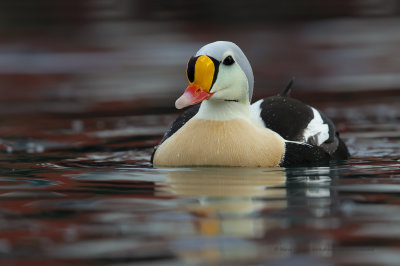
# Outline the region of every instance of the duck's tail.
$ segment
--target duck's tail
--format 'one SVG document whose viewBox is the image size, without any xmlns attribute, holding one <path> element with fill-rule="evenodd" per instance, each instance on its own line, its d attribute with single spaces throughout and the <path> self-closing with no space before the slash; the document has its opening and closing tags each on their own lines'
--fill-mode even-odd
<svg viewBox="0 0 400 266">
<path fill-rule="evenodd" d="M 290 96 L 291 88 L 294 82 L 295 78 L 293 77 L 282 92 L 278 94 L 279 96 L 286 97 Z"/>
</svg>

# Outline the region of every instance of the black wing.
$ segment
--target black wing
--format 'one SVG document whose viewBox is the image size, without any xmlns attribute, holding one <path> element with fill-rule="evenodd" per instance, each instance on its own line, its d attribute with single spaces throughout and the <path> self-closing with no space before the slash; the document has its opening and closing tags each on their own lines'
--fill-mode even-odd
<svg viewBox="0 0 400 266">
<path fill-rule="evenodd" d="M 284 139 L 292 141 L 303 141 L 303 132 L 313 117 L 313 112 L 308 106 L 297 100 L 287 97 L 286 96 L 274 96 L 263 99 L 260 105 L 260 117 L 264 122 L 266 127 L 280 134 Z"/>
<path fill-rule="evenodd" d="M 151 163 L 153 163 L 153 161 L 154 155 L 158 147 L 167 139 L 171 136 L 190 120 L 191 118 L 197 114 L 201 104 L 197 104 L 188 109 L 180 116 L 174 121 L 169 129 L 164 135 L 159 145 L 155 146 L 151 157 Z"/>
<path fill-rule="evenodd" d="M 304 133 L 309 124 L 314 118 L 314 113 L 311 107 L 297 100 L 281 94 L 281 95 L 271 97 L 263 99 L 259 106 L 260 106 L 260 117 L 264 122 L 266 127 L 276 132 L 285 139 L 290 141 L 305 142 L 315 147 L 319 147 L 329 155 L 331 159 L 347 159 L 349 156 L 346 146 L 340 138 L 335 126 L 333 122 L 323 113 L 317 110 L 324 124 L 328 125 L 328 138 L 321 143 L 318 139 L 320 136 L 321 132 L 318 132 L 312 136 L 305 137 Z"/>
</svg>

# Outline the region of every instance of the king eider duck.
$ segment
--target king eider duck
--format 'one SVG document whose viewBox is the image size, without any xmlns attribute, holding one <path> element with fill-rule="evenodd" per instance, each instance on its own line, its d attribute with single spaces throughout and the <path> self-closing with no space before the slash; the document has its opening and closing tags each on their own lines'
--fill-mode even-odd
<svg viewBox="0 0 400 266">
<path fill-rule="evenodd" d="M 171 127 L 164 136 L 159 145 L 155 147 L 151 160 L 155 167 L 217 166 L 268 167 L 301 165 L 336 160 L 344 160 L 350 157 L 345 143 L 341 140 L 333 122 L 320 111 L 297 100 L 289 97 L 290 85 L 279 95 L 263 99 L 251 104 L 254 80 L 252 69 L 248 60 L 240 48 L 235 43 L 224 41 L 218 41 L 203 46 L 187 63 L 187 77 L 189 85 L 181 97 L 176 100 L 175 106 L 179 109 L 194 105 L 174 121 Z"/>
</svg>

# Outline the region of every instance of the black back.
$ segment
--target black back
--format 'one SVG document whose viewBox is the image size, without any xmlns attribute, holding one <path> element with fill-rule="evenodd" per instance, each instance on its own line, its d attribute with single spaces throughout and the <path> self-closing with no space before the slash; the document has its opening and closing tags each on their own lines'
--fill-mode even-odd
<svg viewBox="0 0 400 266">
<path fill-rule="evenodd" d="M 260 115 L 266 126 L 268 128 L 276 132 L 284 138 L 284 139 L 292 141 L 301 141 L 303 137 L 302 134 L 308 124 L 313 118 L 313 112 L 308 106 L 295 99 L 283 96 L 272 96 L 264 99 L 260 106 L 261 107 L 261 111 Z"/>
<path fill-rule="evenodd" d="M 278 95 L 264 99 L 260 106 L 261 107 L 261 111 L 260 115 L 266 126 L 268 128 L 278 133 L 285 139 L 291 141 L 304 142 L 303 132 L 314 117 L 311 107 L 295 99 L 285 96 Z M 312 136 L 305 140 L 305 143 L 312 145 L 312 147 L 318 147 L 319 149 L 314 151 L 315 153 L 315 157 L 319 157 L 320 150 L 326 152 L 329 156 L 330 159 L 340 160 L 349 159 L 349 153 L 346 146 L 339 136 L 339 133 L 331 119 L 328 118 L 325 114 L 318 110 L 319 113 L 324 123 L 328 125 L 329 131 L 329 137 L 322 144 L 318 145 L 317 136 Z M 290 152 L 298 144 L 292 143 L 286 153 Z M 306 152 L 303 147 L 298 147 L 302 152 Z"/>
</svg>

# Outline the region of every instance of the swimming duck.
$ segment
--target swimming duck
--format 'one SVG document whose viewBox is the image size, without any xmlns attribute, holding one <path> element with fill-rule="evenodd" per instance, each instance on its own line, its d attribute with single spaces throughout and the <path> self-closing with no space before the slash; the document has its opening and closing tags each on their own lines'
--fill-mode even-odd
<svg viewBox="0 0 400 266">
<path fill-rule="evenodd" d="M 203 46 L 194 56 L 189 59 L 186 72 L 189 85 L 181 97 L 176 100 L 175 104 L 176 108 L 181 109 L 193 105 L 174 121 L 171 127 L 165 134 L 159 145 L 155 147 L 151 160 L 155 167 L 200 166 L 226 166 L 263 167 L 288 166 L 315 163 L 333 160 L 343 160 L 350 157 L 345 143 L 341 140 L 333 122 L 320 111 L 289 96 L 291 84 L 278 95 L 266 98 L 250 104 L 252 99 L 254 80 L 252 69 L 248 60 L 240 48 L 235 43 L 224 41 L 218 41 Z"/>
</svg>

